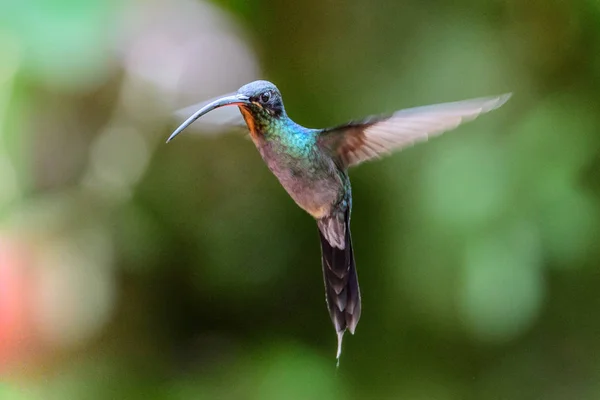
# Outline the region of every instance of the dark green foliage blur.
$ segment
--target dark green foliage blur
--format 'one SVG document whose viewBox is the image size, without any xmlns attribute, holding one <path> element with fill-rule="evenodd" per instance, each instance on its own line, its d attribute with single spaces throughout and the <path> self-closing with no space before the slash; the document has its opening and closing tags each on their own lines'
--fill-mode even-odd
<svg viewBox="0 0 600 400">
<path fill-rule="evenodd" d="M 448 0 L 298 1 L 109 1 L 38 0 L 0 5 L 0 399 L 281 399 L 590 400 L 600 398 L 600 5 L 597 1 Z M 236 131 L 205 135 L 201 128 L 163 144 L 180 120 L 172 117 L 171 110 L 227 92 L 259 77 L 277 83 L 291 118 L 308 127 L 322 127 L 408 107 L 513 92 L 513 97 L 504 107 L 439 138 L 350 171 L 354 198 L 352 228 L 364 310 L 355 335 L 346 335 L 339 371 L 335 367 L 336 337 L 325 306 L 317 229 L 313 220 L 295 205 L 264 165 L 251 141 Z M 201 90 L 216 81 L 223 92 Z M 231 61 L 217 61 L 230 50 Z"/>
</svg>

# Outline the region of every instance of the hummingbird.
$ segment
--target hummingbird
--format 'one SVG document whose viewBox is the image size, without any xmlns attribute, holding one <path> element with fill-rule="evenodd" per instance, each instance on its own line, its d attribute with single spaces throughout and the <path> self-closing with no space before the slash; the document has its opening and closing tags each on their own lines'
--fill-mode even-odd
<svg viewBox="0 0 600 400">
<path fill-rule="evenodd" d="M 463 123 L 502 106 L 511 97 L 510 93 L 501 95 L 404 109 L 388 115 L 374 116 L 333 127 L 322 129 L 307 128 L 296 123 L 287 115 L 280 91 L 273 83 L 263 80 L 259 80 L 244 85 L 235 93 L 207 102 L 176 129 L 168 139 L 167 143 L 199 118 L 215 109 L 228 106 L 237 106 L 249 131 L 250 136 L 265 163 L 297 205 L 316 220 L 321 246 L 321 259 L 327 307 L 337 334 L 337 347 L 336 358 L 338 362 L 341 355 L 343 335 L 347 329 L 353 335 L 361 315 L 361 297 L 350 230 L 352 195 L 348 169 L 363 162 L 378 158 L 458 127 Z"/>
</svg>

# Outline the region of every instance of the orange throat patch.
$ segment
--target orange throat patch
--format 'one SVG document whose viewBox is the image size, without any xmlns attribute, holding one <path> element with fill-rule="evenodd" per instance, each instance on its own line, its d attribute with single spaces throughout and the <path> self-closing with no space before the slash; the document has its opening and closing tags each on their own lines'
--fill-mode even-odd
<svg viewBox="0 0 600 400">
<path fill-rule="evenodd" d="M 256 126 L 256 123 L 251 113 L 247 108 L 243 106 L 239 106 L 239 110 L 240 110 L 247 125 L 249 129 L 250 135 L 252 139 L 255 143 L 259 138 L 259 133 Z"/>
</svg>

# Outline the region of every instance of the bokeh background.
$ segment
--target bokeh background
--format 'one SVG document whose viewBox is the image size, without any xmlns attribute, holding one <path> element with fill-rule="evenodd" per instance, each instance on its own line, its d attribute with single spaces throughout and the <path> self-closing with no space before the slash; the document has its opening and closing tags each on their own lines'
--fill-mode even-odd
<svg viewBox="0 0 600 400">
<path fill-rule="evenodd" d="M 596 1 L 446 0 L 299 1 L 189 0 L 8 0 L 0 5 L 0 396 L 1 400 L 140 399 L 427 399 L 443 400 L 600 399 L 600 3 Z M 335 369 L 335 335 L 325 307 L 317 230 L 313 221 L 290 200 L 244 135 L 197 126 L 167 146 L 163 142 L 180 121 L 172 111 L 229 91 L 260 77 L 278 84 L 291 117 L 307 126 L 326 126 L 402 108 L 513 91 L 515 96 L 503 108 L 442 137 L 351 171 L 354 191 L 353 235 L 363 298 L 363 315 L 355 336 L 347 335 L 339 371 Z"/>
</svg>

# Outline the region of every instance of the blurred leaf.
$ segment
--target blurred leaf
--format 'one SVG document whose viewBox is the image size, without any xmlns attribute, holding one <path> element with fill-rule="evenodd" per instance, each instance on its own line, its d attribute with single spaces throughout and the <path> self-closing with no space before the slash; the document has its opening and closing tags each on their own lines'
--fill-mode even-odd
<svg viewBox="0 0 600 400">
<path fill-rule="evenodd" d="M 270 400 L 275 400 L 284 398 L 292 400 L 314 399 L 320 398 L 336 400 L 346 398 L 347 395 L 339 379 L 335 377 L 335 361 L 332 354 L 331 359 L 327 360 L 316 356 L 307 349 L 291 345 L 285 346 L 271 346 L 257 372 L 257 389 L 252 398 Z"/>
<path fill-rule="evenodd" d="M 471 240 L 466 244 L 462 284 L 459 289 L 459 309 L 465 326 L 471 335 L 484 342 L 505 342 L 514 338 L 531 326 L 540 312 L 544 297 L 544 283 L 538 234 L 533 225 L 520 223 Z"/>
<path fill-rule="evenodd" d="M 75 0 L 32 0 L 27 2 L 9 1 L 0 16 L 0 25 L 12 32 L 17 37 L 23 51 L 25 69 L 33 75 L 43 79 L 47 85 L 69 88 L 73 88 L 94 86 L 103 81 L 110 65 L 110 48 L 115 37 L 113 31 L 105 29 L 115 23 L 115 2 L 98 0 L 79 1 Z"/>
</svg>

